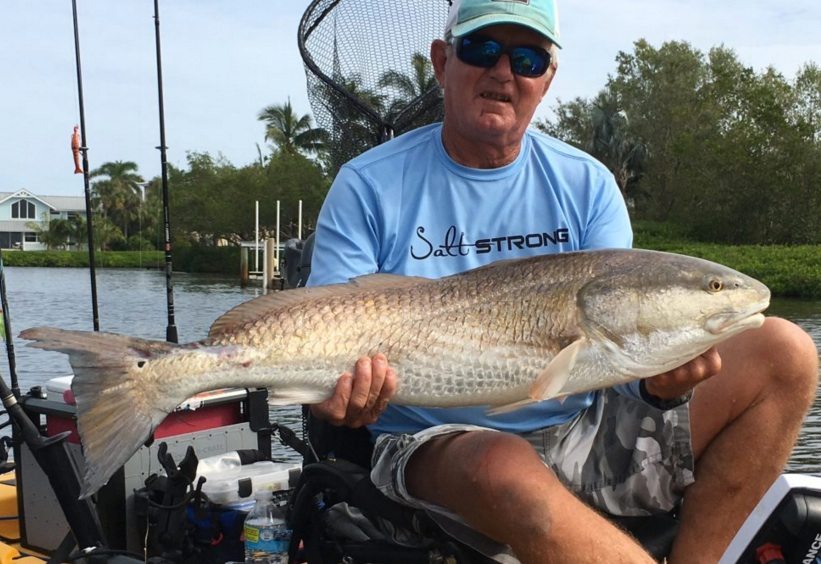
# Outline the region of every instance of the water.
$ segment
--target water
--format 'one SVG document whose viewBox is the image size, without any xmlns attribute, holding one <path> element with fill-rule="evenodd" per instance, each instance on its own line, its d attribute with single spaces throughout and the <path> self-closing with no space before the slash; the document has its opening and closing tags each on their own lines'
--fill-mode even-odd
<svg viewBox="0 0 821 564">
<path fill-rule="evenodd" d="M 50 378 L 71 374 L 66 355 L 31 348 L 15 336 L 23 329 L 40 325 L 50 325 L 65 328 L 91 330 L 92 326 L 89 272 L 85 269 L 47 268 L 9 268 L 5 271 L 20 386 L 24 392 L 32 386 L 44 384 Z M 166 334 L 167 316 L 164 272 L 152 270 L 118 270 L 98 270 L 97 283 L 101 330 L 163 340 Z M 188 342 L 205 337 L 212 322 L 230 308 L 263 293 L 258 287 L 240 289 L 237 278 L 206 275 L 175 273 L 173 278 L 176 321 L 180 342 Z M 821 474 L 821 396 L 818 396 L 804 426 L 788 466 L 789 471 Z M 817 345 L 821 348 L 821 302 L 774 300 L 769 313 L 791 319 L 811 334 Z M 301 426 L 299 410 L 294 407 L 272 409 L 272 419 L 299 431 Z M 275 443 L 276 457 L 286 461 L 296 461 L 299 457 L 294 452 Z M 3 377 L 9 374 L 3 362 Z"/>
</svg>

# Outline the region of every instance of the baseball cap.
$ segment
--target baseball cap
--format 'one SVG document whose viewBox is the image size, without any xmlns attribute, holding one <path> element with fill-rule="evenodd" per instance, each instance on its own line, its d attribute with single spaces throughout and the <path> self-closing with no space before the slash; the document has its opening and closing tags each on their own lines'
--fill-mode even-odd
<svg viewBox="0 0 821 564">
<path fill-rule="evenodd" d="M 530 28 L 544 36 L 559 48 L 559 33 L 558 10 L 555 0 L 453 0 L 448 17 L 445 29 L 445 36 L 460 37 L 490 25 L 509 24 L 521 25 Z"/>
</svg>

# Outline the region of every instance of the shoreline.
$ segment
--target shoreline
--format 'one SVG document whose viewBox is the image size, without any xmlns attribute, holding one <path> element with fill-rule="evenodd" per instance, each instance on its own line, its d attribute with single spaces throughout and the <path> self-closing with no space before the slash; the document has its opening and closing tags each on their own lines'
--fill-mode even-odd
<svg viewBox="0 0 821 564">
<path fill-rule="evenodd" d="M 758 279 L 769 287 L 774 297 L 808 300 L 821 299 L 821 245 L 732 245 L 697 242 L 679 238 L 671 238 L 637 230 L 634 247 L 694 256 L 720 263 Z M 231 276 L 236 275 L 239 284 L 240 254 L 238 247 L 181 247 L 174 251 L 172 263 L 175 271 L 194 273 L 217 273 Z M 84 251 L 5 251 L 3 255 L 4 265 L 9 266 L 88 268 L 88 254 Z M 165 266 L 165 254 L 161 251 L 98 251 L 95 255 L 98 268 L 138 268 L 163 270 Z"/>
</svg>

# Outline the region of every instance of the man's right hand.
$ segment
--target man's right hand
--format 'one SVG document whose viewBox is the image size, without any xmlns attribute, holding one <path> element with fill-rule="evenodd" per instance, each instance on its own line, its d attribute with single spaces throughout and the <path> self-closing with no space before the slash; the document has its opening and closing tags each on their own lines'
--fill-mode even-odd
<svg viewBox="0 0 821 564">
<path fill-rule="evenodd" d="M 335 425 L 343 425 L 354 428 L 374 423 L 385 409 L 396 390 L 397 380 L 395 372 L 388 364 L 386 357 L 379 352 L 373 358 L 365 357 L 359 358 L 355 365 L 353 374 L 346 372 L 339 378 L 332 397 L 325 401 L 311 406 L 311 411 L 314 416 L 326 420 Z"/>
</svg>

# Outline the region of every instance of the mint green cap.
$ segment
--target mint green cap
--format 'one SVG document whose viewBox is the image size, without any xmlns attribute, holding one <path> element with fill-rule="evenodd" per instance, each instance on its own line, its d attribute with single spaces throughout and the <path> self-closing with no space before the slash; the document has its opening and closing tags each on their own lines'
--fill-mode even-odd
<svg viewBox="0 0 821 564">
<path fill-rule="evenodd" d="M 555 0 L 453 0 L 445 30 L 445 36 L 460 37 L 490 25 L 511 24 L 525 26 L 543 35 L 559 48 L 559 29 L 558 10 Z"/>
</svg>

